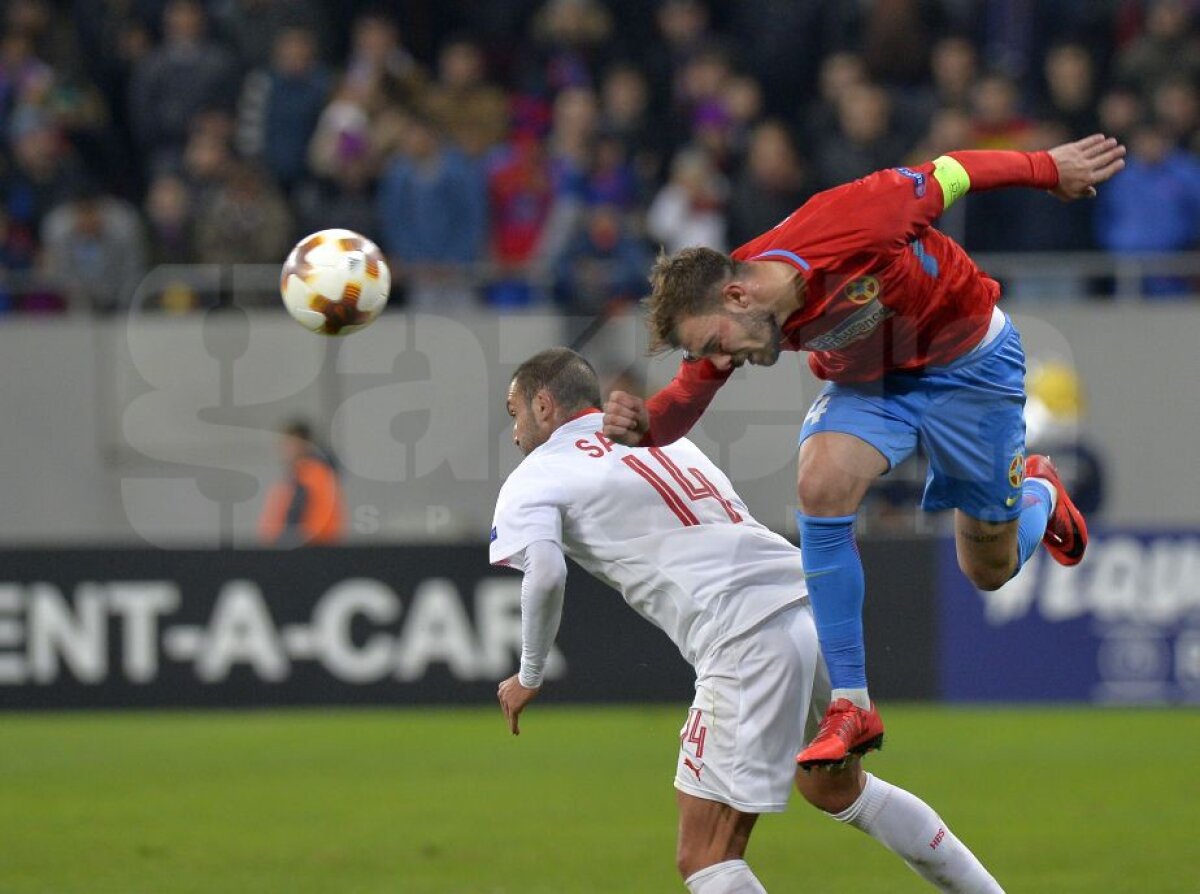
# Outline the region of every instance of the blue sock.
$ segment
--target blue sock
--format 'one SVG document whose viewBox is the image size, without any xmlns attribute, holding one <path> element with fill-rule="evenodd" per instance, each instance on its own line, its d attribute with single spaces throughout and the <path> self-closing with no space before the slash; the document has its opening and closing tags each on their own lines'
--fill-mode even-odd
<svg viewBox="0 0 1200 894">
<path fill-rule="evenodd" d="M 1052 509 L 1051 497 L 1047 488 L 1038 482 L 1026 480 L 1022 487 L 1022 510 L 1019 517 L 1018 532 L 1018 572 L 1029 558 L 1042 540 Z"/>
<path fill-rule="evenodd" d="M 854 535 L 854 515 L 839 517 L 810 517 L 797 510 L 797 517 L 807 586 L 815 619 L 819 640 L 833 689 L 866 689 L 865 654 L 862 618 L 865 587 L 863 569 Z"/>
</svg>

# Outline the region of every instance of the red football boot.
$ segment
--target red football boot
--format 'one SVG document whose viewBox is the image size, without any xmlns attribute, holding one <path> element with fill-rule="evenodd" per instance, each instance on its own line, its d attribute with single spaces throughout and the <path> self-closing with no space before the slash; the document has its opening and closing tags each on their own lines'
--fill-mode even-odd
<svg viewBox="0 0 1200 894">
<path fill-rule="evenodd" d="M 797 757 L 797 763 L 804 768 L 840 764 L 852 755 L 859 755 L 882 747 L 884 730 L 882 720 L 873 703 L 869 711 L 860 708 L 847 699 L 837 699 L 829 706 L 815 738 Z"/>
<path fill-rule="evenodd" d="M 1035 477 L 1049 481 L 1057 491 L 1055 508 L 1049 519 L 1043 538 L 1043 542 L 1051 556 L 1059 563 L 1065 566 L 1073 566 L 1079 563 L 1083 557 L 1088 541 L 1088 535 L 1085 519 L 1072 502 L 1049 456 L 1030 455 L 1025 465 L 1025 478 Z"/>
</svg>

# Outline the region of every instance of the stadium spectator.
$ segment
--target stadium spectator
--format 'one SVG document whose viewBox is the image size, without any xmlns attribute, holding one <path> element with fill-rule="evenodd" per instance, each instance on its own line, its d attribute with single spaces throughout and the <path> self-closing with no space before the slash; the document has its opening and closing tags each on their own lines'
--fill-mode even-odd
<svg viewBox="0 0 1200 894">
<path fill-rule="evenodd" d="M 1131 137 L 1133 130 L 1142 119 L 1145 112 L 1145 103 L 1136 91 L 1128 87 L 1117 86 L 1108 90 L 1100 97 L 1097 112 L 1102 132 L 1114 134 L 1127 143 Z"/>
<path fill-rule="evenodd" d="M 762 91 L 757 81 L 752 77 L 741 73 L 735 74 L 726 81 L 722 93 L 722 103 L 730 121 L 730 129 L 728 137 L 731 143 L 734 163 L 740 165 L 743 161 L 748 147 L 751 129 L 762 119 L 764 107 Z"/>
<path fill-rule="evenodd" d="M 1150 98 L 1151 110 L 1173 144 L 1182 149 L 1189 150 L 1194 154 L 1200 150 L 1200 93 L 1195 82 L 1180 76 L 1165 78 L 1155 89 Z"/>
<path fill-rule="evenodd" d="M 554 198 L 551 214 L 538 247 L 536 261 L 541 269 L 548 270 L 574 236 L 582 218 L 588 190 L 588 179 L 593 167 L 593 143 L 596 134 L 598 111 L 595 93 L 590 87 L 570 87 L 559 92 L 552 105 L 551 128 L 546 140 L 548 159 L 553 180 Z"/>
<path fill-rule="evenodd" d="M 888 93 L 880 86 L 873 84 L 857 84 L 847 88 L 840 96 L 837 106 L 837 126 L 820 140 L 815 150 L 816 179 L 823 188 L 859 178 L 875 170 L 894 165 L 904 156 L 905 146 L 902 138 L 891 128 L 892 104 Z"/>
<path fill-rule="evenodd" d="M 206 36 L 207 20 L 204 6 L 197 0 L 169 0 L 163 11 L 163 42 L 138 62 L 133 72 L 129 93 L 130 119 L 135 137 L 151 168 L 175 163 L 183 150 L 192 117 L 201 111 L 212 108 L 232 108 L 236 94 L 236 60 L 226 49 Z"/>
<path fill-rule="evenodd" d="M 289 27 L 278 34 L 274 41 L 270 68 L 252 71 L 244 81 L 239 104 L 238 141 L 240 152 L 245 157 L 259 160 L 284 190 L 290 192 L 307 174 L 308 145 L 327 100 L 332 84 L 331 75 L 319 61 L 316 35 L 305 27 Z"/>
<path fill-rule="evenodd" d="M 108 312 L 128 306 L 146 271 L 146 245 L 141 221 L 135 209 L 125 201 L 103 194 L 97 187 L 83 186 L 69 202 L 51 211 L 43 221 L 41 239 L 44 249 L 43 266 L 51 276 L 68 279 L 68 291 L 73 303 L 92 310 Z"/>
<path fill-rule="evenodd" d="M 321 4 L 316 0 L 214 0 L 208 4 L 222 34 L 227 36 L 243 68 L 250 71 L 268 68 L 276 51 L 276 42 L 281 35 L 292 29 L 300 29 L 318 36 L 327 34 L 328 23 Z"/>
<path fill-rule="evenodd" d="M 478 166 L 457 147 L 444 140 L 434 124 L 426 118 L 411 118 L 402 141 L 402 151 L 390 161 L 379 187 L 378 212 L 383 247 L 392 263 L 393 277 L 405 283 L 410 306 L 446 312 L 473 306 L 477 296 L 472 280 L 484 255 L 487 210 L 485 184 Z"/>
<path fill-rule="evenodd" d="M 377 168 L 381 150 L 371 126 L 371 118 L 365 106 L 353 97 L 353 91 L 343 85 L 335 94 L 320 116 L 308 148 L 308 165 L 311 174 L 320 177 L 331 178 L 336 175 L 339 164 L 348 155 L 358 158 L 365 158 L 372 168 Z"/>
<path fill-rule="evenodd" d="M 501 488 L 491 531 L 490 562 L 521 570 L 521 662 L 517 673 L 500 683 L 497 696 L 511 733 L 520 734 L 520 716 L 539 693 L 562 613 L 567 572 L 565 554 L 617 590 L 641 615 L 664 631 L 696 671 L 695 695 L 680 741 L 675 780 L 679 813 L 676 864 L 690 894 L 766 894 L 744 857 L 758 814 L 784 811 L 794 785 L 812 805 L 883 843 L 925 879 L 945 891 L 996 894 L 999 884 L 929 805 L 913 795 L 863 771 L 858 755 L 810 774 L 796 769 L 790 757 L 813 734 L 812 718 L 831 697 L 797 548 L 767 531 L 751 515 L 722 472 L 688 440 L 647 451 L 615 445 L 599 434 L 601 391 L 596 372 L 575 352 L 556 347 L 529 358 L 516 369 L 505 406 L 513 421 L 512 439 L 525 458 Z M 661 468 L 693 499 L 687 500 L 655 468 Z"/>
<path fill-rule="evenodd" d="M 1200 76 L 1200 39 L 1193 26 L 1194 9 L 1187 0 L 1152 0 L 1148 5 L 1144 31 L 1134 42 L 1120 52 L 1116 60 L 1116 74 L 1119 82 L 1133 87 L 1144 95 L 1148 95 L 1159 84 L 1166 79 L 1182 75 L 1193 80 Z"/>
<path fill-rule="evenodd" d="M 197 205 L 208 197 L 222 182 L 235 160 L 228 136 L 218 117 L 194 117 L 184 150 L 181 167 L 181 171 L 193 195 L 193 203 Z M 175 166 L 167 166 L 163 169 L 169 173 L 175 171 Z"/>
<path fill-rule="evenodd" d="M 813 191 L 808 184 L 805 168 L 798 154 L 790 133 L 781 121 L 772 119 L 761 123 L 752 131 L 746 164 L 733 184 L 730 197 L 728 223 L 730 244 L 739 245 L 780 222 L 805 201 Z"/>
<path fill-rule="evenodd" d="M 929 35 L 936 32 L 938 4 L 921 3 L 916 0 L 879 0 L 869 5 L 863 25 L 863 55 L 869 61 L 872 80 L 889 86 L 910 85 L 919 82 L 928 69 Z"/>
<path fill-rule="evenodd" d="M 292 244 L 292 219 L 289 209 L 282 196 L 260 169 L 247 162 L 236 162 L 231 164 L 221 182 L 200 201 L 195 224 L 196 256 L 201 263 L 234 264 L 254 264 L 285 257 Z"/>
<path fill-rule="evenodd" d="M 107 129 L 113 152 L 103 176 L 124 196 L 137 196 L 146 183 L 146 173 L 132 131 L 129 91 L 132 72 L 153 47 L 149 19 L 139 14 L 134 4 L 123 8 L 105 0 L 80 0 L 71 5 L 79 47 L 78 63 L 102 96 L 110 116 Z"/>
<path fill-rule="evenodd" d="M 286 548 L 308 545 L 325 545 L 338 542 L 344 534 L 344 509 L 342 492 L 337 469 L 333 459 L 316 444 L 309 424 L 302 420 L 293 420 L 281 429 L 279 440 L 280 457 L 284 468 L 284 476 L 267 493 L 259 521 L 259 532 L 262 542 L 271 546 Z"/>
<path fill-rule="evenodd" d="M 617 135 L 602 133 L 596 137 L 592 150 L 591 166 L 586 175 L 584 187 L 585 201 L 615 206 L 627 212 L 633 210 L 639 198 L 640 192 L 637 176 L 633 168 L 627 161 L 625 145 Z"/>
<path fill-rule="evenodd" d="M 1090 51 L 1079 43 L 1063 43 L 1051 48 L 1046 56 L 1043 67 L 1045 93 L 1038 115 L 1041 120 L 1058 124 L 1065 130 L 1064 139 L 1075 140 L 1099 131 L 1100 125 L 1096 109 L 1097 100 L 1094 63 Z"/>
<path fill-rule="evenodd" d="M 150 184 L 145 203 L 145 216 L 148 222 L 151 266 L 163 264 L 189 264 L 195 261 L 192 227 L 193 223 L 192 194 L 186 182 L 178 175 L 167 173 L 156 177 Z"/>
<path fill-rule="evenodd" d="M 962 36 L 948 36 L 936 42 L 931 52 L 931 72 L 933 101 L 936 106 L 969 110 L 973 104 L 973 93 L 979 74 L 978 50 L 970 40 Z"/>
<path fill-rule="evenodd" d="M 502 143 L 506 135 L 508 123 L 507 99 L 503 90 L 486 79 L 486 61 L 481 45 L 469 37 L 456 37 L 443 44 L 438 53 L 437 79 L 426 91 L 424 108 L 453 142 L 469 156 L 479 158 L 492 148 Z"/>
<path fill-rule="evenodd" d="M 382 242 L 376 208 L 376 168 L 364 133 L 361 140 L 348 135 L 330 144 L 331 156 L 326 167 L 329 176 L 309 178 L 298 187 L 293 198 L 299 233 L 309 233 L 332 227 L 343 227 L 366 235 L 377 242 Z"/>
<path fill-rule="evenodd" d="M 837 127 L 838 109 L 845 93 L 853 87 L 871 83 L 865 61 L 860 54 L 848 51 L 837 51 L 829 54 L 822 59 L 819 67 L 816 97 L 804 108 L 793 111 L 803 114 L 805 132 L 814 136 L 831 132 Z"/>
<path fill-rule="evenodd" d="M 488 304 L 501 309 L 528 305 L 537 299 L 537 289 L 528 279 L 528 271 L 538 252 L 555 204 L 556 196 L 553 174 L 541 139 L 533 131 L 521 131 L 494 159 L 487 174 L 488 206 L 489 211 L 488 236 L 489 254 L 496 267 L 495 281 L 489 284 L 486 293 Z"/>
<path fill-rule="evenodd" d="M 60 133 L 41 112 L 27 106 L 14 116 L 9 129 L 10 168 L 0 174 L 0 188 L 10 227 L 14 228 L 18 238 L 28 238 L 35 244 L 45 215 L 54 207 L 69 199 L 83 179 L 82 165 Z"/>
<path fill-rule="evenodd" d="M 660 126 L 651 113 L 649 86 L 645 76 L 638 67 L 629 63 L 623 63 L 610 68 L 604 77 L 601 89 L 600 129 L 620 139 L 624 148 L 625 156 L 631 163 L 638 182 L 638 193 L 643 199 L 650 194 L 650 187 L 659 179 L 664 163 L 664 139 Z"/>
<path fill-rule="evenodd" d="M 973 91 L 970 147 L 981 149 L 1030 151 L 1043 148 L 1036 121 L 1025 114 L 1022 108 L 1019 88 L 1014 78 L 994 70 L 980 78 Z M 1028 250 L 1030 240 L 1022 228 L 1027 224 L 1040 196 L 1032 192 L 1016 190 L 1003 190 L 973 196 L 966 208 L 966 247 L 971 250 L 992 251 L 1011 251 Z M 1022 227 L 1013 227 L 1011 221 L 1023 221 Z"/>
<path fill-rule="evenodd" d="M 1107 250 L 1119 253 L 1193 250 L 1200 247 L 1200 164 L 1195 157 L 1174 146 L 1162 125 L 1152 120 L 1141 124 L 1133 132 L 1125 171 L 1100 194 L 1096 219 L 1098 242 Z M 1195 293 L 1197 284 L 1175 277 L 1152 276 L 1143 281 L 1143 291 L 1149 298 Z"/>
<path fill-rule="evenodd" d="M 402 43 L 400 30 L 396 21 L 381 6 L 362 14 L 354 20 L 350 53 L 343 71 L 342 89 L 346 95 L 362 105 L 373 118 L 391 106 L 398 105 L 402 110 L 413 111 L 419 109 L 429 80 L 427 72 Z"/>
<path fill-rule="evenodd" d="M 681 87 L 679 76 L 691 59 L 715 43 L 716 38 L 710 28 L 710 16 L 707 8 L 701 0 L 663 0 L 654 11 L 658 38 L 652 45 L 652 50 L 644 55 L 646 75 L 653 94 L 665 106 L 671 106 L 683 99 L 679 94 Z"/>
<path fill-rule="evenodd" d="M 728 189 L 727 183 L 707 153 L 699 148 L 688 148 L 679 152 L 672 161 L 670 180 L 656 195 L 647 212 L 646 231 L 668 254 L 689 246 L 703 246 L 720 250 L 727 244 L 725 211 Z"/>
<path fill-rule="evenodd" d="M 728 52 L 717 46 L 713 46 L 696 53 L 679 72 L 674 105 L 668 122 L 671 145 L 677 147 L 697 141 L 698 131 L 728 122 L 728 114 L 725 104 L 724 90 L 733 72 Z"/>
<path fill-rule="evenodd" d="M 556 292 L 559 303 L 572 315 L 618 315 L 635 305 L 645 289 L 645 279 L 650 257 L 643 245 L 627 228 L 623 214 L 619 208 L 608 204 L 595 204 L 586 211 L 582 225 L 556 264 Z"/>
<path fill-rule="evenodd" d="M 598 0 L 547 0 L 534 15 L 530 27 L 530 45 L 517 79 L 518 89 L 538 97 L 552 97 L 569 88 L 593 88 L 598 80 L 598 72 L 604 67 L 613 27 L 611 12 Z"/>
</svg>

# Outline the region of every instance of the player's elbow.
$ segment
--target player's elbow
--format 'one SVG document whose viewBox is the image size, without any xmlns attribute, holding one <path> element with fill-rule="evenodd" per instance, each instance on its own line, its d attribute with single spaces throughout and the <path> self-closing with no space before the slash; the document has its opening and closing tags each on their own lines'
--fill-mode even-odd
<svg viewBox="0 0 1200 894">
<path fill-rule="evenodd" d="M 527 574 L 531 575 L 538 589 L 544 592 L 552 592 L 561 591 L 565 586 L 567 575 L 567 568 L 564 554 L 557 545 L 548 541 L 538 541 L 527 548 Z"/>
</svg>

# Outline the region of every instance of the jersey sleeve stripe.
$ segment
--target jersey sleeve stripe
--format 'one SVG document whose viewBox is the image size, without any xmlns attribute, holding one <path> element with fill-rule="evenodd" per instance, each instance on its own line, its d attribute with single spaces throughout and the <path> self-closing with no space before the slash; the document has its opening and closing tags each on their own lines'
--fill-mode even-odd
<svg viewBox="0 0 1200 894">
<path fill-rule="evenodd" d="M 787 260 L 798 266 L 805 271 L 809 271 L 811 268 L 809 263 L 795 253 L 784 249 L 771 249 L 755 256 L 748 260 L 759 260 L 774 257 L 779 257 Z"/>
</svg>

